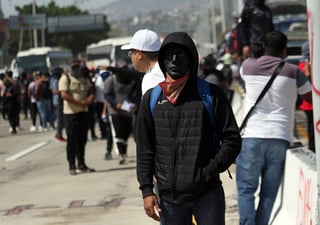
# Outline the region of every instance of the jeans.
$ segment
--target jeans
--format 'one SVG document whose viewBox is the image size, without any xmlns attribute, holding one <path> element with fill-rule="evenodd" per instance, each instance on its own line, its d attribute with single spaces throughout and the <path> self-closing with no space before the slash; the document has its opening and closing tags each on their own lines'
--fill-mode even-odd
<svg viewBox="0 0 320 225">
<path fill-rule="evenodd" d="M 51 102 L 51 100 L 47 99 L 41 99 L 36 102 L 39 114 L 40 114 L 42 126 L 43 128 L 47 128 L 47 123 L 48 123 L 52 126 L 50 127 L 54 127 L 54 120 L 53 122 L 54 117 Z"/>
<path fill-rule="evenodd" d="M 238 205 L 240 220 L 240 225 L 267 225 L 269 220 L 272 209 L 283 174 L 286 151 L 289 146 L 289 142 L 284 140 L 276 139 L 247 138 L 243 138 L 241 151 L 236 160 L 236 177 L 238 197 Z M 258 187 L 260 176 L 261 180 L 258 208 L 255 211 L 255 199 L 254 195 Z"/>
<path fill-rule="evenodd" d="M 199 198 L 197 202 L 190 208 L 185 208 L 181 206 L 160 199 L 160 204 L 161 210 L 160 215 L 161 225 L 192 225 L 192 215 L 194 215 L 198 225 L 225 225 L 225 199 L 223 187 L 220 185 L 213 188 L 205 194 Z"/>
</svg>

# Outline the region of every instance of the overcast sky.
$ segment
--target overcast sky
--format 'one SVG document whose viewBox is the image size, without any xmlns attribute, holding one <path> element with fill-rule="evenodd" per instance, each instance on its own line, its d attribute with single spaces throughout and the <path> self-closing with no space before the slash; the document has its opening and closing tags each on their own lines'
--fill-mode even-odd
<svg viewBox="0 0 320 225">
<path fill-rule="evenodd" d="M 76 4 L 80 9 L 85 10 L 91 11 L 91 10 L 95 11 L 101 7 L 102 6 L 117 0 L 55 0 L 56 4 L 59 6 L 64 6 L 74 4 Z M 0 0 L 2 8 L 2 12 L 3 12 L 5 17 L 7 18 L 11 15 L 17 15 L 17 13 L 15 10 L 15 6 L 21 6 L 32 3 L 34 1 L 32 0 Z M 52 0 L 33 0 L 35 1 L 37 5 L 48 5 L 48 3 Z"/>
</svg>

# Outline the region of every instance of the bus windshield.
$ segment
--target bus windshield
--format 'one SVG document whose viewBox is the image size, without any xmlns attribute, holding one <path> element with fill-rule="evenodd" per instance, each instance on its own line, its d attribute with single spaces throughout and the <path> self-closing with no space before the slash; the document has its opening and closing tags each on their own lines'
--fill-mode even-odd
<svg viewBox="0 0 320 225">
<path fill-rule="evenodd" d="M 34 71 L 37 71 L 48 72 L 46 60 L 46 55 L 31 55 L 29 56 L 22 56 L 17 58 L 17 64 L 19 71 L 24 72 L 28 73 L 26 74 L 31 74 L 33 70 Z"/>
<path fill-rule="evenodd" d="M 63 67 L 67 67 L 71 61 L 73 57 L 71 52 L 66 50 L 62 50 L 57 48 L 44 47 L 40 47 L 18 52 L 16 60 L 16 66 L 20 75 L 23 71 L 30 75 L 34 71 L 40 71 L 44 73 L 49 72 L 55 67 L 58 66 Z"/>
</svg>

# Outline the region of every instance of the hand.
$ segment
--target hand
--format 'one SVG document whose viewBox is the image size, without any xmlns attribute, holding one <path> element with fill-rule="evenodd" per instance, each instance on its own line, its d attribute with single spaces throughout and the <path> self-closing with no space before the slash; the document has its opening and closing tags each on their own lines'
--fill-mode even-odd
<svg viewBox="0 0 320 225">
<path fill-rule="evenodd" d="M 157 212 L 159 212 L 161 211 L 160 206 L 159 206 L 157 197 L 155 195 L 151 195 L 144 198 L 144 208 L 147 215 L 157 221 L 160 221 L 160 219 L 155 210 L 155 208 Z"/>
</svg>

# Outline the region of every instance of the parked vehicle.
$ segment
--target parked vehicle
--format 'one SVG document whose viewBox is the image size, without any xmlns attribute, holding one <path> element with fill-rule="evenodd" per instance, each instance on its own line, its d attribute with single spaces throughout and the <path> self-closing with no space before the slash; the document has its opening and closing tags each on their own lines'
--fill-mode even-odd
<svg viewBox="0 0 320 225">
<path fill-rule="evenodd" d="M 129 44 L 131 40 L 132 36 L 124 36 L 126 37 L 122 37 L 110 38 L 102 40 L 96 43 L 93 43 L 87 46 L 86 51 L 87 65 L 92 67 L 96 67 L 100 65 L 110 66 L 115 66 L 117 61 L 120 59 L 124 59 L 128 64 L 132 63 L 126 51 L 120 49 L 122 45 Z"/>
<path fill-rule="evenodd" d="M 45 47 L 39 47 L 37 48 L 32 48 L 28 50 L 18 52 L 16 58 L 12 61 L 11 66 L 11 70 L 20 74 L 23 72 L 30 74 L 34 71 L 48 72 L 52 70 L 56 66 L 66 67 L 70 63 L 73 58 L 71 51 L 67 50 L 63 50 L 59 48 Z"/>
</svg>

